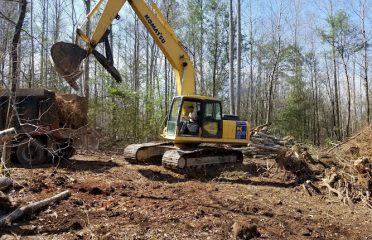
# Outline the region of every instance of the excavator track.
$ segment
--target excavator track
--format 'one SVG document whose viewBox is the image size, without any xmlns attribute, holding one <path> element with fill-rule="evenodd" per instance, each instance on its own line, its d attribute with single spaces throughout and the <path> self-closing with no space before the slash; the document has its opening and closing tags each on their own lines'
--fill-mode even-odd
<svg viewBox="0 0 372 240">
<path fill-rule="evenodd" d="M 183 149 L 169 150 L 164 153 L 162 160 L 162 164 L 165 168 L 180 172 L 187 171 L 195 169 L 206 168 L 213 166 L 231 164 L 242 163 L 243 159 L 243 154 L 241 151 L 230 149 L 218 147 L 197 147 L 193 149 Z"/>
<path fill-rule="evenodd" d="M 243 161 L 243 154 L 241 151 L 228 148 L 221 147 L 201 146 L 181 148 L 174 146 L 174 144 L 170 142 L 156 142 L 154 143 L 134 144 L 127 146 L 124 152 L 124 157 L 127 162 L 134 164 L 142 164 L 161 163 L 164 168 L 181 173 L 188 173 L 198 169 L 205 169 L 209 167 L 216 166 L 240 163 Z"/>
<path fill-rule="evenodd" d="M 163 155 L 167 150 L 172 149 L 174 148 L 173 143 L 169 142 L 155 142 L 151 143 L 137 144 L 132 144 L 126 147 L 124 151 L 124 157 L 127 162 L 134 164 L 141 164 L 152 163 L 158 159 L 159 163 Z"/>
</svg>

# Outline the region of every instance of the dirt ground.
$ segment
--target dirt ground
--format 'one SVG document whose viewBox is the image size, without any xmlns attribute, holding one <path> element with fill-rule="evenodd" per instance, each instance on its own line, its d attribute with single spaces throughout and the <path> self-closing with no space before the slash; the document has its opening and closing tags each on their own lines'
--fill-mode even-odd
<svg viewBox="0 0 372 240">
<path fill-rule="evenodd" d="M 49 197 L 65 190 L 69 190 L 73 193 L 69 199 L 24 219 L 19 220 L 12 226 L 0 231 L 0 239 L 184 239 L 233 239 L 232 227 L 233 223 L 255 225 L 261 236 L 257 239 L 372 239 L 372 210 L 360 204 L 351 206 L 343 205 L 331 197 L 316 195 L 310 196 L 302 187 L 295 175 L 288 173 L 284 180 L 284 171 L 275 172 L 275 167 L 268 171 L 267 167 L 274 163 L 270 160 L 262 160 L 244 159 L 244 165 L 221 170 L 207 176 L 200 175 L 191 177 L 174 173 L 155 165 L 142 166 L 129 164 L 123 160 L 122 156 L 113 154 L 89 154 L 76 155 L 73 159 L 63 162 L 57 168 L 12 169 L 12 177 L 25 187 L 23 189 L 11 192 L 10 196 L 22 205 Z"/>
</svg>

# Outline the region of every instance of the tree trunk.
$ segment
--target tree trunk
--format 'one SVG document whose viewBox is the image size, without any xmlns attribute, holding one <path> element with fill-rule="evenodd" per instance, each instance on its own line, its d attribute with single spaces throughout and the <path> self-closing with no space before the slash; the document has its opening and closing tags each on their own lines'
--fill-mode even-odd
<svg viewBox="0 0 372 240">
<path fill-rule="evenodd" d="M 90 63 L 89 58 L 87 58 L 85 59 L 84 72 L 84 95 L 89 101 L 89 95 L 90 95 L 89 91 L 89 87 L 90 75 L 89 73 L 90 69 Z M 86 0 L 84 1 L 85 5 L 86 15 L 88 15 L 90 11 L 91 7 L 91 0 Z M 90 28 L 91 22 L 88 18 L 88 20 L 86 24 L 86 32 L 87 36 L 90 36 Z"/>
<path fill-rule="evenodd" d="M 340 116 L 339 97 L 338 83 L 337 74 L 337 68 L 336 53 L 336 49 L 335 44 L 336 43 L 332 42 L 332 52 L 333 64 L 334 92 L 335 112 L 335 124 L 334 129 L 337 140 L 341 140 L 340 127 Z"/>
<path fill-rule="evenodd" d="M 367 116 L 366 114 L 367 123 L 370 124 L 371 117 L 370 116 L 370 106 L 369 91 L 368 72 L 368 42 L 365 29 L 365 17 L 366 1 L 363 1 L 361 8 L 361 17 L 363 44 L 363 58 L 364 62 L 363 66 L 364 74 L 363 78 L 365 90 L 366 100 Z"/>
<path fill-rule="evenodd" d="M 357 128 L 358 122 L 358 117 L 356 103 L 356 61 L 354 57 L 353 62 L 353 75 L 352 79 L 353 87 L 353 104 L 354 120 L 352 125 L 352 129 L 353 133 Z"/>
<path fill-rule="evenodd" d="M 281 53 L 281 20 L 283 12 L 282 5 L 282 1 L 280 4 L 280 10 L 277 25 L 274 27 L 277 29 L 276 36 L 275 36 L 277 40 L 277 44 L 276 49 L 274 46 L 274 53 L 275 57 L 273 66 L 271 71 L 269 75 L 269 88 L 267 108 L 266 123 L 267 123 L 271 122 L 273 113 L 274 91 L 278 77 L 278 75 Z"/>
<path fill-rule="evenodd" d="M 235 114 L 235 109 L 234 84 L 234 32 L 233 13 L 233 6 L 232 0 L 230 0 L 229 3 L 229 74 L 230 94 L 230 114 Z"/>
<path fill-rule="evenodd" d="M 219 37 L 218 30 L 218 16 L 216 13 L 214 16 L 214 42 L 213 57 L 213 61 L 212 80 L 212 96 L 215 97 L 217 96 L 216 84 L 218 67 L 218 35 Z"/>
<path fill-rule="evenodd" d="M 315 92 L 315 110 L 316 116 L 315 114 L 316 122 L 316 145 L 319 146 L 320 146 L 320 129 L 319 112 L 319 90 L 318 85 L 317 68 L 317 64 L 318 63 L 314 62 L 314 74 Z"/>
<path fill-rule="evenodd" d="M 12 60 L 11 66 L 12 79 L 10 92 L 6 123 L 7 128 L 14 127 L 16 129 L 19 124 L 16 108 L 16 95 L 17 83 L 19 79 L 18 58 L 18 45 L 20 41 L 21 32 L 26 14 L 27 8 L 27 0 L 21 0 L 20 5 L 20 14 L 18 20 L 16 24 L 14 33 L 12 41 L 12 46 L 11 50 Z M 3 146 L 2 159 L 4 159 L 7 155 L 7 151 L 6 144 L 5 142 Z"/>
<path fill-rule="evenodd" d="M 41 26 L 42 24 L 41 31 L 41 43 L 40 58 L 40 80 L 39 78 L 40 83 L 42 83 L 44 79 L 44 62 L 45 62 L 44 58 L 44 54 L 45 50 L 44 49 L 44 44 L 46 36 L 45 24 L 47 16 L 46 13 L 46 1 L 44 0 L 42 0 L 42 21 Z"/>
<path fill-rule="evenodd" d="M 346 62 L 344 54 L 341 54 L 341 57 L 344 68 L 347 84 L 347 107 L 348 113 L 346 129 L 346 137 L 348 137 L 350 133 L 350 129 L 351 111 L 351 95 L 350 80 L 348 71 L 347 66 L 347 62 Z"/>
<path fill-rule="evenodd" d="M 250 0 L 250 12 L 249 29 L 250 39 L 249 43 L 250 49 L 250 83 L 249 90 L 250 88 L 249 95 L 249 112 L 250 116 L 253 116 L 253 111 L 254 113 L 253 107 L 254 105 L 253 100 L 254 90 L 253 92 L 254 87 L 253 74 L 253 29 L 252 10 L 252 3 Z M 254 123 L 251 119 L 251 124 L 253 124 Z M 255 100 L 257 101 L 257 96 Z"/>
<path fill-rule="evenodd" d="M 135 136 L 137 141 L 139 137 L 139 116 L 140 110 L 139 112 L 140 103 L 139 95 L 140 79 L 139 80 L 140 73 L 139 75 L 140 68 L 139 70 L 140 65 L 139 60 L 139 54 L 140 48 L 139 43 L 140 39 L 139 32 L 139 20 L 137 16 L 135 19 L 135 28 L 134 57 L 134 65 L 133 76 L 135 96 L 135 114 L 134 118 L 135 126 Z"/>
<path fill-rule="evenodd" d="M 165 56 L 164 58 L 164 67 L 165 83 L 165 89 L 164 104 L 165 114 L 169 113 L 168 112 L 168 105 L 169 99 L 168 101 L 169 93 L 168 86 L 169 82 L 168 77 L 168 66 L 167 61 Z"/>
<path fill-rule="evenodd" d="M 46 1 L 46 11 L 45 30 L 45 39 L 43 47 L 44 49 L 44 68 L 45 66 L 44 73 L 44 81 L 45 87 L 47 87 L 49 86 L 48 77 L 48 68 L 49 62 L 48 64 L 49 58 L 49 50 L 48 52 L 49 46 L 48 40 L 49 28 L 49 16 L 50 6 L 49 8 L 50 1 Z"/>
<path fill-rule="evenodd" d="M 35 48 L 34 39 L 35 38 L 31 37 L 31 72 L 28 84 L 29 89 L 30 87 L 31 89 L 34 83 L 35 67 Z M 31 36 L 34 36 L 34 5 L 33 1 L 30 1 L 31 7 L 30 5 L 30 9 L 31 19 L 30 17 Z"/>
<path fill-rule="evenodd" d="M 199 58 L 199 65 L 200 77 L 200 81 L 201 95 L 206 95 L 205 83 L 204 78 L 204 72 L 203 66 L 204 58 L 203 54 L 204 36 L 204 30 L 203 7 L 203 0 L 200 0 L 200 38 L 199 43 L 200 47 Z"/>
<path fill-rule="evenodd" d="M 241 35 L 241 0 L 238 0 L 237 3 L 237 84 L 236 107 L 236 114 L 239 115 L 240 115 L 240 111 L 241 93 L 241 54 L 242 50 Z"/>
<path fill-rule="evenodd" d="M 12 57 L 12 80 L 11 87 L 10 102 L 13 108 L 13 112 L 9 122 L 8 127 L 15 127 L 17 123 L 15 122 L 16 120 L 16 109 L 14 109 L 15 105 L 15 96 L 17 85 L 19 79 L 18 58 L 18 45 L 20 41 L 21 32 L 23 25 L 27 9 L 27 2 L 26 0 L 22 0 L 20 3 L 20 13 L 19 18 L 15 27 L 15 30 L 12 42 L 12 47 L 11 51 Z M 9 110 L 8 112 L 8 121 L 9 119 Z"/>
<path fill-rule="evenodd" d="M 334 94 L 332 90 L 331 77 L 329 72 L 330 72 L 328 65 L 327 57 L 326 55 L 324 56 L 325 60 L 326 69 L 327 81 L 327 87 L 328 93 L 330 100 L 332 111 L 332 127 L 331 131 L 333 134 L 333 136 L 337 136 L 335 135 L 336 133 L 335 129 L 336 125 L 336 114 L 335 107 Z"/>
</svg>

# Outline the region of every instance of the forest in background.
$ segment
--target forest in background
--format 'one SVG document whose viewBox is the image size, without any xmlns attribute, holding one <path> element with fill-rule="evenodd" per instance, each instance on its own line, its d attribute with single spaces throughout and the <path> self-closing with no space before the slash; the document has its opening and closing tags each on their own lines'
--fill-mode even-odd
<svg viewBox="0 0 372 240">
<path fill-rule="evenodd" d="M 189 0 L 185 1 L 167 0 L 156 1 L 164 15 L 191 55 L 197 72 L 197 94 L 214 96 L 223 100 L 225 113 L 237 114 L 251 122 L 252 126 L 272 121 L 276 134 L 293 136 L 300 140 L 318 145 L 344 139 L 371 121 L 370 114 L 369 57 L 370 53 L 369 44 L 371 34 L 370 1 L 364 0 L 345 1 L 266 0 Z M 157 139 L 161 134 L 170 102 L 175 94 L 175 84 L 171 66 L 127 3 L 120 13 L 121 19 L 112 23 L 110 39 L 112 44 L 115 64 L 124 79 L 123 83 L 117 84 L 93 57 L 84 62 L 84 74 L 79 80 L 80 90 L 78 94 L 89 98 L 90 109 L 89 114 L 90 125 L 103 131 L 111 143 L 117 141 L 134 142 Z M 55 72 L 49 58 L 51 45 L 58 41 L 74 42 L 76 28 L 96 2 L 89 0 L 38 0 L 24 1 L 0 0 L 0 76 L 3 86 L 10 86 L 12 82 L 12 44 L 16 24 L 23 6 L 26 6 L 25 18 L 17 48 L 18 59 L 17 88 L 43 87 L 60 92 L 74 92 Z M 82 27 L 89 32 L 97 19 Z"/>
</svg>

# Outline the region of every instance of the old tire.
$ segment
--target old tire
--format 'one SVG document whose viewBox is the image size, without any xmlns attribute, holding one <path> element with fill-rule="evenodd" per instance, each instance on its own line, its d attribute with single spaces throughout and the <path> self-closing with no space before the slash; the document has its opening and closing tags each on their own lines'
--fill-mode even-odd
<svg viewBox="0 0 372 240">
<path fill-rule="evenodd" d="M 60 158 L 64 159 L 68 159 L 72 157 L 75 153 L 75 149 L 72 145 L 72 143 L 66 142 L 68 143 L 61 144 L 59 145 L 59 149 L 57 150 L 57 154 Z"/>
<path fill-rule="evenodd" d="M 20 143 L 16 150 L 16 154 L 17 158 L 21 165 L 27 168 L 31 168 L 34 166 L 40 165 L 46 163 L 48 159 L 48 155 L 46 150 L 43 144 L 40 140 L 34 139 L 33 140 L 29 139 L 26 139 Z"/>
</svg>

